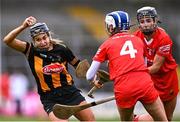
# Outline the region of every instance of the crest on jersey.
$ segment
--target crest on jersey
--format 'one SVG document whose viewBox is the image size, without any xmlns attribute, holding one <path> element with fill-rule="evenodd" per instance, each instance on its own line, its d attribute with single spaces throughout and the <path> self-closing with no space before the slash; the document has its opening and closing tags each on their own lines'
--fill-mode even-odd
<svg viewBox="0 0 180 122">
<path fill-rule="evenodd" d="M 61 73 L 64 69 L 64 65 L 58 64 L 60 63 L 57 63 L 53 64 L 47 65 L 42 68 L 43 73 L 47 75 L 50 75 L 54 73 Z"/>
<path fill-rule="evenodd" d="M 163 54 L 169 54 L 170 52 L 170 48 L 171 50 L 170 44 L 166 44 L 168 45 L 164 45 L 159 48 L 159 52 L 161 52 Z"/>
</svg>

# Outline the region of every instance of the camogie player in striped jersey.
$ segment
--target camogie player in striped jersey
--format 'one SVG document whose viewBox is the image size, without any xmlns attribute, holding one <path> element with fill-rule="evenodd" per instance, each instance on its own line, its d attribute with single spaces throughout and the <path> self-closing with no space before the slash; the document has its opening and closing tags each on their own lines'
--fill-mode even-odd
<svg viewBox="0 0 180 122">
<path fill-rule="evenodd" d="M 166 34 L 165 30 L 157 26 L 158 20 L 158 16 L 156 11 L 154 7 L 152 7 L 146 6 L 148 7 L 143 7 L 137 10 L 137 20 L 139 24 L 139 29 L 133 34 L 140 38 L 144 44 L 145 59 L 146 61 L 147 66 L 155 87 L 159 94 L 164 106 L 168 120 L 171 121 L 172 119 L 176 104 L 178 91 L 178 80 L 177 73 L 176 68 L 177 70 L 177 65 L 175 60 L 172 55 L 172 49 L 173 43 L 171 39 L 167 33 Z M 148 115 L 141 115 L 140 117 L 139 115 L 139 120 L 151 120 L 152 118 Z"/>
<path fill-rule="evenodd" d="M 38 92 L 45 111 L 46 111 L 51 121 L 58 121 L 58 122 L 62 121 L 64 122 L 69 120 L 64 120 L 60 119 L 55 116 L 52 110 L 53 106 L 56 104 L 74 105 L 85 104 L 86 102 L 84 97 L 80 94 L 80 90 L 76 88 L 72 77 L 68 71 L 68 63 L 72 65 L 75 69 L 80 61 L 77 57 L 75 57 L 71 50 L 65 45 L 59 42 L 58 40 L 52 39 L 48 28 L 45 23 L 36 23 L 36 18 L 31 16 L 25 19 L 23 23 L 18 27 L 13 30 L 4 38 L 4 42 L 10 47 L 16 50 L 25 54 L 32 72 L 36 81 L 38 88 Z M 81 121 L 96 121 L 93 114 L 89 107 L 88 109 L 77 112 L 74 116 Z M 30 32 L 33 42 L 31 43 L 20 40 L 16 38 L 20 33 L 30 26 Z"/>
</svg>

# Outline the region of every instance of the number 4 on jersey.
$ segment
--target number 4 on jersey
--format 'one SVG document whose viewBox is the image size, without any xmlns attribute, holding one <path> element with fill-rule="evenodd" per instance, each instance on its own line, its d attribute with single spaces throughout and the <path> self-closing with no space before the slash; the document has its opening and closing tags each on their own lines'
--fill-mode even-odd
<svg viewBox="0 0 180 122">
<path fill-rule="evenodd" d="M 120 50 L 120 55 L 123 56 L 124 55 L 128 55 L 129 53 L 130 57 L 131 58 L 135 58 L 135 53 L 137 53 L 137 52 L 136 48 L 135 50 L 132 43 L 133 42 L 129 40 L 127 41 L 126 41 L 122 47 L 121 52 Z"/>
</svg>

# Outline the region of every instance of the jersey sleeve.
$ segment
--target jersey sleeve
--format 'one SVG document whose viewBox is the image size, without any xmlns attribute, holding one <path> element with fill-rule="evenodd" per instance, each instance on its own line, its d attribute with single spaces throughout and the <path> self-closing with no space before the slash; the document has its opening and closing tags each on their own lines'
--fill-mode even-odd
<svg viewBox="0 0 180 122">
<path fill-rule="evenodd" d="M 72 51 L 66 46 L 65 48 L 64 46 L 64 54 L 68 62 L 71 62 L 75 57 Z"/>
<path fill-rule="evenodd" d="M 170 55 L 172 51 L 172 39 L 171 41 L 170 37 L 167 36 L 165 37 L 161 40 L 159 47 L 158 45 L 157 53 L 158 55 L 166 57 Z"/>
<path fill-rule="evenodd" d="M 25 54 L 26 55 L 30 47 L 30 43 L 28 42 L 26 42 L 26 47 L 24 51 L 23 50 L 23 54 Z"/>
<path fill-rule="evenodd" d="M 94 57 L 93 56 L 93 60 L 100 62 L 104 62 L 107 58 L 107 44 L 105 43 L 103 43 L 98 49 Z"/>
</svg>

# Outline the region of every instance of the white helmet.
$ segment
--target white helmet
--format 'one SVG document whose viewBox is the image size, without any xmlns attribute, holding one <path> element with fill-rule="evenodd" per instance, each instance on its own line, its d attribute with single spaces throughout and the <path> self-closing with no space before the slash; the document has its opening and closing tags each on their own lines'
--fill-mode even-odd
<svg viewBox="0 0 180 122">
<path fill-rule="evenodd" d="M 105 22 L 106 26 L 108 32 L 112 34 L 115 32 L 118 32 L 124 30 L 129 30 L 130 28 L 130 19 L 128 13 L 123 11 L 113 11 L 115 12 L 108 13 L 105 18 Z M 114 30 L 114 32 L 110 32 L 109 29 L 110 26 L 112 26 Z"/>
</svg>

